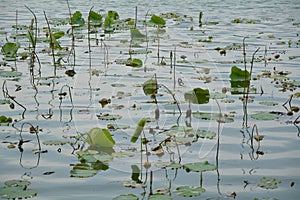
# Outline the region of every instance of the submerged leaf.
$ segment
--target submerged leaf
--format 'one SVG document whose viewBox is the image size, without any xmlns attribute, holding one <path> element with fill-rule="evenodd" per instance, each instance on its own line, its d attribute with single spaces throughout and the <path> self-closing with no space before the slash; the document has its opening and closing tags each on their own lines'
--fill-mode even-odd
<svg viewBox="0 0 300 200">
<path fill-rule="evenodd" d="M 113 147 L 115 143 L 114 139 L 111 136 L 110 132 L 106 129 L 96 128 L 92 128 L 87 134 L 87 136 L 85 140 L 88 144 L 92 146 L 103 147 Z"/>
<path fill-rule="evenodd" d="M 212 139 L 216 136 L 216 133 L 212 131 L 202 130 L 197 130 L 196 133 L 197 136 L 201 138 L 205 138 Z"/>
<path fill-rule="evenodd" d="M 17 77 L 22 75 L 22 73 L 21 72 L 13 71 L 0 71 L 0 76 L 3 77 Z"/>
<path fill-rule="evenodd" d="M 221 122 L 228 123 L 229 123 L 234 121 L 234 116 L 230 115 L 226 115 L 226 114 L 223 115 L 219 113 L 215 113 L 201 112 L 197 111 L 192 113 L 193 117 L 198 118 L 196 119 L 212 120 L 221 120 Z"/>
<path fill-rule="evenodd" d="M 114 198 L 112 199 L 114 200 L 138 200 L 139 199 L 138 196 L 137 196 L 133 194 L 122 194 Z"/>
<path fill-rule="evenodd" d="M 159 193 L 155 194 L 149 195 L 148 200 L 172 200 L 172 197 L 170 195 L 166 194 L 160 194 Z"/>
</svg>

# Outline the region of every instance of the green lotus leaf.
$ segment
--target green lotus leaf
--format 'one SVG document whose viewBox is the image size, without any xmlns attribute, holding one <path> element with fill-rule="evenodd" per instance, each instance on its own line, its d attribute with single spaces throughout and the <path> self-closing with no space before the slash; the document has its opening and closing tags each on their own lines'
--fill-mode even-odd
<svg viewBox="0 0 300 200">
<path fill-rule="evenodd" d="M 144 93 L 146 94 L 144 95 L 152 95 L 157 93 L 158 85 L 157 86 L 157 81 L 155 80 L 150 79 L 150 80 L 145 81 L 142 85 Z"/>
<path fill-rule="evenodd" d="M 138 196 L 137 196 L 133 194 L 122 194 L 114 198 L 112 199 L 114 200 L 138 200 L 139 199 Z"/>
<path fill-rule="evenodd" d="M 115 20 L 119 19 L 119 14 L 115 11 L 110 10 L 109 12 L 108 10 L 107 16 L 112 19 Z"/>
<path fill-rule="evenodd" d="M 52 36 L 54 39 L 58 39 L 64 36 L 65 35 L 64 31 L 57 31 L 59 32 L 52 33 Z"/>
<path fill-rule="evenodd" d="M 103 19 L 102 15 L 99 14 L 91 10 L 89 13 L 88 20 L 89 18 L 90 25 L 97 26 L 101 26 L 102 24 L 102 17 Z"/>
<path fill-rule="evenodd" d="M 195 104 L 207 104 L 209 102 L 210 94 L 208 89 L 196 88 L 194 88 L 193 91 L 188 92 L 187 91 L 184 95 L 185 100 L 188 101 L 189 101 Z"/>
<path fill-rule="evenodd" d="M 146 38 L 147 37 L 138 30 L 139 29 L 134 28 L 132 29 L 130 29 L 131 37 L 132 40 L 136 39 L 137 40 L 142 40 Z"/>
<path fill-rule="evenodd" d="M 19 48 L 20 48 L 20 43 L 18 42 L 14 43 L 10 42 L 8 42 L 2 46 L 1 52 L 7 57 L 15 57 Z"/>
<path fill-rule="evenodd" d="M 5 188 L 0 188 L 0 196 L 1 198 L 12 199 L 27 199 L 36 196 L 38 192 L 36 190 L 28 189 L 25 190 L 21 187 L 3 187 Z"/>
<path fill-rule="evenodd" d="M 97 174 L 97 170 L 91 169 L 87 170 L 77 169 L 73 169 L 70 171 L 71 177 L 82 178 L 86 178 L 91 177 Z"/>
<path fill-rule="evenodd" d="M 147 121 L 146 119 L 141 119 L 138 123 L 136 128 L 135 129 L 135 130 L 131 138 L 131 142 L 135 143 L 139 137 L 142 132 Z"/>
<path fill-rule="evenodd" d="M 125 156 L 132 157 L 136 154 L 134 152 L 126 151 L 122 151 L 120 152 L 116 152 L 112 153 L 112 156 L 115 157 L 122 157 Z"/>
<path fill-rule="evenodd" d="M 71 22 L 74 26 L 74 24 L 79 25 L 84 25 L 85 22 L 83 18 L 82 17 L 82 13 L 80 11 L 76 11 L 72 16 L 71 18 Z"/>
<path fill-rule="evenodd" d="M 113 138 L 111 136 L 110 132 L 106 129 L 96 128 L 92 128 L 87 134 L 87 136 L 85 140 L 84 141 L 88 143 L 90 145 L 96 147 L 112 148 L 114 146 L 115 142 Z"/>
<path fill-rule="evenodd" d="M 212 131 L 202 130 L 197 130 L 196 133 L 197 136 L 201 138 L 205 138 L 212 139 L 216 136 L 216 133 Z"/>
<path fill-rule="evenodd" d="M 22 75 L 22 73 L 21 72 L 13 71 L 0 71 L 0 77 L 17 77 Z"/>
<path fill-rule="evenodd" d="M 128 59 L 128 63 L 127 61 L 126 66 L 129 66 L 139 68 L 143 66 L 143 61 L 139 59 L 135 58 L 133 59 Z"/>
<path fill-rule="evenodd" d="M 166 23 L 166 21 L 162 18 L 156 15 L 152 15 L 150 22 L 151 23 L 152 23 L 159 26 L 164 26 Z"/>
<path fill-rule="evenodd" d="M 114 124 L 107 124 L 107 129 L 111 130 L 115 130 L 124 129 L 122 130 L 127 129 L 131 127 L 128 125 Z"/>
<path fill-rule="evenodd" d="M 148 200 L 172 200 L 172 197 L 170 195 L 166 194 L 158 194 L 160 193 L 156 194 L 149 195 Z"/>
<path fill-rule="evenodd" d="M 258 112 L 260 113 L 253 114 L 252 113 L 251 118 L 258 120 L 272 120 L 280 118 L 278 117 L 280 116 L 276 113 L 270 112 Z"/>
<path fill-rule="evenodd" d="M 199 162 L 184 164 L 183 167 L 187 172 L 191 172 L 190 171 L 194 172 L 198 172 L 213 171 L 216 169 L 216 166 L 212 164 L 211 164 L 207 161 L 203 161 L 205 162 Z"/>
<path fill-rule="evenodd" d="M 180 196 L 187 197 L 192 197 L 201 195 L 202 192 L 203 194 L 206 190 L 205 189 L 201 187 L 187 186 L 179 186 L 181 187 L 177 187 L 176 190 L 172 191 L 176 194 Z"/>
<path fill-rule="evenodd" d="M 231 83 L 231 87 L 234 88 L 241 88 L 248 87 L 250 83 L 250 73 L 246 70 L 242 70 L 239 68 L 235 66 L 234 65 L 231 69 L 230 79 Z"/>
<path fill-rule="evenodd" d="M 260 184 L 259 182 L 258 186 L 265 189 L 275 189 L 279 186 L 276 186 L 281 183 L 281 180 L 280 180 L 276 178 L 266 177 L 264 177 L 260 179 Z"/>
</svg>

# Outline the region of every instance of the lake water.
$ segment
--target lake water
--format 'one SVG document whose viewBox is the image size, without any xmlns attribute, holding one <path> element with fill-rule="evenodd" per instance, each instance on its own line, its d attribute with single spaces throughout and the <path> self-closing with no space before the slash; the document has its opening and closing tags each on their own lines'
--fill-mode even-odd
<svg viewBox="0 0 300 200">
<path fill-rule="evenodd" d="M 14 109 L 7 103 L 0 104 L 0 114 L 15 120 L 7 126 L 0 126 L 0 188 L 5 187 L 5 182 L 11 180 L 25 180 L 31 183 L 25 190 L 36 190 L 38 195 L 31 199 L 112 199 L 121 195 L 133 194 L 135 199 L 154 199 L 156 195 L 150 195 L 152 189 L 154 194 L 163 193 L 169 199 L 264 199 L 298 199 L 300 179 L 299 111 L 287 116 L 288 111 L 299 106 L 300 70 L 299 66 L 300 0 L 285 1 L 281 0 L 249 1 L 228 0 L 178 1 L 123 1 L 69 1 L 71 12 L 80 11 L 86 23 L 90 8 L 104 16 L 109 10 L 116 11 L 121 19 L 134 18 L 137 6 L 137 29 L 149 39 L 130 44 L 131 37 L 129 28 L 125 26 L 110 34 L 103 34 L 102 28 L 97 28 L 99 32 L 90 34 L 91 50 L 89 54 L 87 26 L 75 29 L 75 67 L 72 52 L 69 56 L 72 43 L 70 25 L 60 20 L 70 17 L 66 1 L 48 1 L 40 0 L 16 1 L 1 0 L 0 25 L 0 47 L 8 42 L 20 42 L 21 47 L 16 61 L 5 61 L 5 55 L 1 55 L 0 71 L 18 71 L 23 75 L 10 77 L 0 76 L 3 93 L 8 92 L 13 98 Z M 113 149 L 116 154 L 105 154 L 105 166 L 100 164 L 98 155 L 98 162 L 84 161 L 76 154 L 92 149 L 81 140 L 92 127 L 107 128 L 109 123 L 124 129 L 110 130 L 115 143 Z M 251 56 L 257 51 L 253 68 L 247 112 L 243 108 L 243 94 L 235 94 L 231 87 L 230 76 L 232 65 L 244 70 L 243 41 L 245 37 L 245 48 L 248 72 L 250 68 Z M 36 51 L 41 64 L 41 75 L 38 74 L 38 62 L 30 72 L 29 57 L 22 61 L 22 53 L 28 52 L 29 43 L 26 35 L 32 16 L 25 4 L 37 15 L 39 31 Z M 54 50 L 61 59 L 55 75 L 49 42 L 45 42 L 47 26 L 43 11 L 47 14 L 53 32 L 64 31 L 65 35 L 58 40 L 64 50 Z M 146 145 L 140 153 L 140 141 L 133 144 L 130 140 L 137 124 L 143 118 L 148 118 L 143 132 L 149 141 L 147 148 L 151 155 L 146 154 Z M 211 94 L 207 103 L 189 105 L 184 95 L 195 88 L 207 89 Z M 157 95 L 157 104 L 143 92 L 142 83 L 155 77 L 161 86 Z M 210 170 L 203 172 L 186 172 L 182 165 L 205 161 L 217 166 L 217 170 Z M 166 25 L 159 34 L 156 27 L 144 25 L 143 20 L 149 21 L 152 14 L 158 15 L 167 13 Z M 172 130 L 173 125 L 218 133 L 211 139 L 195 138 L 193 132 Z M 223 114 L 233 117 L 233 121 L 219 124 L 217 119 L 208 120 L 196 113 L 203 112 L 219 114 L 218 103 Z M 92 169 L 85 173 L 96 173 L 85 178 L 72 177 L 74 168 L 84 162 Z M 134 68 L 121 63 L 128 59 L 130 47 L 138 53 L 131 56 L 143 61 L 143 68 Z M 163 156 L 152 150 L 165 142 L 169 135 L 178 139 L 163 147 Z M 36 151 L 39 146 L 36 136 L 28 131 L 31 124 L 39 129 L 38 134 L 42 152 Z M 254 114 L 266 112 L 275 118 L 270 120 L 257 119 Z M 181 196 L 177 193 L 179 186 L 190 186 L 187 192 L 188 197 Z M 186 112 L 190 106 L 192 114 L 190 127 L 186 127 Z M 201 196 L 191 195 L 191 187 L 205 189 Z M 115 120 L 101 120 L 97 117 L 106 114 L 122 118 Z M 99 101 L 104 98 L 111 99 L 110 103 L 102 107 Z M 72 69 L 77 73 L 72 77 L 66 76 L 65 71 Z M 169 65 L 176 62 L 174 90 L 174 74 Z M 23 152 L 17 147 L 21 136 L 25 142 L 21 145 Z M 172 169 L 170 161 L 181 165 L 178 169 Z M 11 26 L 16 24 L 27 27 L 16 30 Z M 146 161 L 152 164 L 148 170 L 143 166 Z M 263 183 L 264 177 L 270 178 L 268 184 Z M 159 109 L 159 117 L 155 118 L 155 109 Z M 203 14 L 199 27 L 199 12 Z M 0 100 L 10 99 L 1 95 Z M 171 50 L 175 58 L 170 59 Z M 173 103 L 175 97 L 179 105 Z M 87 156 L 93 157 L 91 150 Z M 167 65 L 160 65 L 163 60 Z M 146 55 L 145 50 L 152 51 Z"/>
</svg>

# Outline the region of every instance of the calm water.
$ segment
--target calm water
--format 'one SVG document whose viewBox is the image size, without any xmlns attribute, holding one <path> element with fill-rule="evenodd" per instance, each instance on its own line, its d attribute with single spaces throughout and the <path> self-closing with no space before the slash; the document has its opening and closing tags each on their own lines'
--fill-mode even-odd
<svg viewBox="0 0 300 200">
<path fill-rule="evenodd" d="M 88 53 L 87 30 L 77 30 L 75 77 L 67 77 L 64 72 L 72 67 L 72 60 L 57 70 L 57 75 L 62 77 L 50 78 L 53 74 L 52 58 L 42 51 L 48 47 L 48 43 L 38 43 L 37 49 L 42 65 L 42 77 L 32 83 L 28 66 L 29 61 L 8 62 L 8 66 L 1 66 L 0 70 L 16 69 L 24 74 L 18 79 L 0 77 L 1 87 L 5 79 L 11 96 L 27 108 L 26 112 L 16 104 L 13 110 L 6 104 L 0 106 L 0 115 L 10 116 L 17 121 L 13 126 L 0 126 L 0 187 L 4 186 L 5 181 L 14 179 L 31 181 L 29 188 L 38 190 L 38 196 L 31 199 L 111 199 L 121 194 L 135 194 L 141 199 L 147 199 L 149 195 L 150 170 L 153 171 L 153 189 L 162 188 L 169 188 L 173 199 L 184 199 L 172 192 L 179 186 L 201 186 L 207 190 L 200 196 L 185 199 L 227 199 L 235 191 L 237 199 L 271 198 L 284 199 L 298 199 L 300 179 L 299 170 L 300 159 L 299 136 L 299 127 L 291 123 L 298 117 L 299 113 L 289 116 L 285 115 L 271 121 L 255 120 L 250 115 L 262 111 L 288 112 L 281 106 L 293 94 L 299 91 L 299 64 L 300 0 L 284 1 L 231 1 L 227 0 L 219 1 L 122 1 L 69 1 L 72 12 L 81 11 L 85 20 L 92 5 L 94 11 L 105 13 L 109 10 L 117 11 L 121 19 L 134 18 L 136 5 L 138 9 L 138 19 L 143 20 L 146 14 L 177 13 L 181 16 L 188 15 L 183 21 L 167 20 L 165 31 L 160 41 L 160 55 L 165 57 L 169 64 L 169 52 L 175 49 L 177 62 L 176 77 L 181 79 L 185 85 L 176 85 L 176 97 L 184 114 L 179 118 L 176 104 L 171 104 L 172 99 L 163 88 L 159 100 L 160 118 L 158 122 L 147 123 L 145 130 L 147 138 L 151 140 L 148 148 L 154 147 L 167 136 L 159 129 L 155 135 L 149 133 L 149 129 L 159 127 L 166 130 L 177 123 L 185 125 L 185 113 L 189 105 L 184 99 L 184 93 L 198 87 L 209 89 L 210 93 L 221 92 L 223 87 L 230 88 L 229 74 L 232 66 L 245 67 L 240 61 L 244 58 L 242 48 L 227 50 L 226 56 L 222 56 L 214 49 L 218 47 L 224 48 L 235 43 L 241 46 L 243 37 L 247 36 L 247 58 L 251 59 L 252 52 L 260 48 L 255 57 L 263 57 L 267 48 L 268 63 L 254 62 L 253 77 L 260 77 L 264 69 L 274 74 L 274 69 L 285 72 L 290 71 L 288 78 L 296 81 L 297 88 L 293 91 L 281 92 L 271 78 L 261 78 L 250 83 L 258 92 L 250 95 L 252 100 L 248 105 L 248 129 L 243 126 L 243 108 L 240 99 L 241 95 L 232 95 L 228 91 L 225 99 L 235 101 L 229 104 L 218 99 L 222 112 L 235 115 L 234 122 L 220 125 L 219 171 L 204 172 L 201 179 L 199 173 L 187 173 L 183 170 L 162 169 L 157 165 L 162 161 L 167 162 L 171 157 L 165 152 L 165 156 L 150 155 L 149 160 L 152 164 L 149 170 L 145 170 L 142 165 L 146 160 L 146 155 L 141 156 L 138 150 L 139 144 L 130 143 L 130 138 L 138 121 L 144 117 L 154 118 L 156 105 L 149 103 L 150 97 L 144 95 L 141 84 L 152 77 L 156 72 L 158 81 L 173 90 L 173 82 L 169 66 L 157 66 L 157 40 L 153 39 L 156 34 L 154 28 L 148 27 L 150 39 L 149 48 L 152 52 L 147 57 L 143 54 L 135 56 L 143 60 L 147 71 L 133 69 L 127 66 L 116 64 L 115 59 L 128 59 L 130 33 L 127 29 L 103 38 L 108 48 L 108 69 L 104 68 L 103 51 L 92 39 L 91 66 Z M 95 176 L 88 178 L 70 178 L 70 171 L 74 165 L 80 162 L 70 145 L 44 145 L 44 141 L 55 140 L 67 142 L 75 142 L 74 136 L 85 133 L 93 127 L 105 128 L 110 121 L 101 121 L 95 116 L 101 113 L 119 114 L 123 117 L 115 123 L 131 127 L 111 132 L 116 143 L 114 151 L 131 151 L 135 153 L 133 157 L 114 158 L 109 164 L 109 169 L 99 171 Z M 33 16 L 23 5 L 28 6 L 36 13 L 40 29 L 46 25 L 43 10 L 51 21 L 69 17 L 66 1 L 15 1 L 1 0 L 0 25 L 0 46 L 4 45 L 6 40 L 15 41 L 10 36 L 16 33 L 12 27 L 16 22 L 16 9 L 18 14 L 18 24 L 28 25 Z M 216 165 L 217 142 L 215 138 L 211 140 L 203 139 L 189 146 L 179 145 L 183 164 L 207 160 Z M 19 142 L 19 130 L 24 121 L 40 128 L 39 135 L 42 147 L 47 153 L 33 154 L 32 150 L 38 148 L 35 135 L 24 131 L 23 138 L 31 141 L 23 144 L 23 154 L 17 148 L 9 149 L 7 144 Z M 142 171 L 141 180 L 147 183 L 147 188 L 135 188 L 123 187 L 124 183 L 131 182 L 132 165 L 138 166 Z M 218 123 L 214 120 L 201 120 L 192 117 L 192 128 L 218 132 Z M 277 189 L 269 190 L 258 187 L 261 177 L 279 178 L 281 182 Z M 251 149 L 248 132 L 255 124 L 258 128 L 259 134 L 264 136 L 259 149 L 257 141 Z M 208 104 L 196 105 L 191 106 L 192 111 L 218 112 L 217 102 L 211 99 Z M 73 108 L 68 94 L 61 102 L 58 95 L 62 91 L 68 92 L 66 85 L 72 87 Z M 256 24 L 232 23 L 237 18 L 244 20 L 259 20 Z M 103 98 L 110 98 L 112 103 L 102 108 L 98 101 Z M 26 38 L 19 37 L 22 47 L 18 52 L 25 52 L 25 48 L 28 44 Z M 63 46 L 71 47 L 71 39 L 65 36 L 60 41 Z M 203 27 L 198 27 L 199 11 L 203 12 Z M 271 101 L 279 104 L 274 106 L 266 106 L 259 103 L 264 101 Z M 292 98 L 292 106 L 300 106 L 299 98 Z M 42 117 L 48 114 L 49 110 L 54 114 L 49 120 Z M 54 27 L 66 31 L 70 28 L 66 25 Z M 175 153 L 175 161 L 178 161 L 177 148 L 171 148 Z M 145 32 L 142 22 L 138 22 L 141 32 Z M 213 42 L 199 42 L 210 37 Z M 38 36 L 45 37 L 45 33 L 41 29 Z M 204 24 L 217 21 L 218 25 Z M 141 43 L 141 49 L 145 49 L 146 43 Z M 16 91 L 17 85 L 21 85 L 21 91 Z M 256 150 L 262 151 L 264 155 L 257 154 Z M 186 55 L 186 63 L 180 56 Z M 280 59 L 274 59 L 274 55 L 280 55 Z"/>
</svg>

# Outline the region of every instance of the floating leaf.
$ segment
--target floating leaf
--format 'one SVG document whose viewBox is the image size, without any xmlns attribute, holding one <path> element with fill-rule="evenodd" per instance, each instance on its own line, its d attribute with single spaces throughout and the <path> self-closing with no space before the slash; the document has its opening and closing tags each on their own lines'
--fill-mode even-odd
<svg viewBox="0 0 300 200">
<path fill-rule="evenodd" d="M 159 26 L 164 26 L 166 23 L 164 19 L 156 15 L 152 15 L 150 22 L 151 23 L 152 23 Z"/>
<path fill-rule="evenodd" d="M 275 106 L 279 104 L 276 102 L 262 101 L 264 102 L 259 102 L 259 104 L 269 106 Z"/>
<path fill-rule="evenodd" d="M 279 117 L 278 113 L 270 112 L 258 112 L 260 113 L 253 114 L 252 113 L 251 118 L 258 120 L 271 120 L 278 119 Z"/>
<path fill-rule="evenodd" d="M 31 182 L 24 180 L 7 180 L 9 181 L 5 181 L 4 184 L 5 186 L 10 187 L 16 187 L 27 188 L 31 183 Z"/>
<path fill-rule="evenodd" d="M 195 172 L 199 172 L 212 171 L 216 169 L 216 166 L 212 164 L 211 164 L 207 161 L 203 161 L 205 162 L 199 162 L 184 164 L 183 167 L 187 172 L 191 172 L 189 171 Z"/>
<path fill-rule="evenodd" d="M 110 147 L 110 148 L 114 146 L 115 142 L 111 136 L 110 132 L 106 129 L 96 128 L 92 128 L 87 134 L 87 136 L 85 140 L 88 144 L 92 146 L 103 147 Z"/>
<path fill-rule="evenodd" d="M 155 194 L 149 195 L 148 200 L 172 200 L 172 197 L 170 195 L 166 194 L 160 194 L 159 193 Z"/>
<path fill-rule="evenodd" d="M 135 143 L 139 137 L 142 132 L 147 121 L 146 119 L 141 119 L 138 123 L 136 128 L 134 132 L 132 137 L 131 138 L 131 142 Z"/>
<path fill-rule="evenodd" d="M 202 112 L 196 111 L 198 112 L 193 112 L 193 117 L 198 118 L 196 119 L 212 120 L 219 120 L 219 118 L 222 122 L 229 123 L 234 121 L 234 119 L 232 115 L 222 115 L 219 113 L 214 113 Z"/>
<path fill-rule="evenodd" d="M 146 94 L 144 95 L 152 95 L 157 93 L 158 85 L 157 86 L 157 81 L 155 80 L 150 79 L 150 80 L 145 81 L 142 85 L 144 93 Z"/>
<path fill-rule="evenodd" d="M 0 104 L 10 104 L 11 103 L 10 100 L 4 99 L 0 99 Z"/>
<path fill-rule="evenodd" d="M 179 186 L 181 187 L 177 187 L 176 190 L 172 191 L 176 194 L 180 196 L 188 197 L 192 197 L 201 195 L 202 192 L 203 194 L 206 190 L 205 189 L 201 187 L 187 186 Z"/>
<path fill-rule="evenodd" d="M 18 42 L 14 43 L 10 42 L 8 42 L 2 46 L 1 52 L 7 57 L 15 57 L 19 48 L 20 48 L 20 43 Z"/>
<path fill-rule="evenodd" d="M 216 136 L 216 133 L 212 131 L 202 130 L 197 130 L 196 133 L 197 136 L 201 138 L 205 138 L 212 139 Z"/>
<path fill-rule="evenodd" d="M 98 119 L 103 120 L 115 120 L 123 118 L 122 117 L 122 116 L 115 114 L 111 114 L 108 113 L 104 114 L 96 115 Z"/>
<path fill-rule="evenodd" d="M 194 88 L 193 91 L 188 92 L 187 91 L 184 95 L 186 101 L 190 101 L 195 104 L 207 104 L 209 102 L 210 94 L 208 89 L 196 88 Z"/>
<path fill-rule="evenodd" d="M 1 117 L 0 115 L 0 126 L 7 126 L 12 122 L 12 118 L 11 117 L 7 117 L 2 115 Z"/>
<path fill-rule="evenodd" d="M 89 13 L 89 16 L 88 17 L 90 25 L 95 26 L 101 26 L 102 24 L 102 15 L 99 14 L 91 10 Z"/>
<path fill-rule="evenodd" d="M 125 156 L 132 157 L 136 154 L 135 153 L 127 151 L 119 151 L 121 152 L 116 152 L 112 153 L 112 156 L 115 157 L 120 157 Z"/>
<path fill-rule="evenodd" d="M 114 200 L 138 200 L 139 199 L 138 196 L 137 196 L 133 194 L 122 194 L 114 198 L 112 199 Z"/>
<path fill-rule="evenodd" d="M 135 58 L 133 59 L 129 59 L 127 63 L 126 62 L 126 66 L 129 66 L 139 68 L 143 66 L 143 61 L 139 59 Z"/>
<path fill-rule="evenodd" d="M 47 141 L 43 141 L 43 144 L 46 145 L 63 145 L 67 143 L 66 141 L 53 140 L 49 140 Z"/>
<path fill-rule="evenodd" d="M 0 188 L 0 196 L 1 198 L 12 199 L 26 199 L 31 198 L 37 195 L 38 192 L 35 190 L 29 189 L 23 190 L 23 188 L 21 187 L 3 187 L 5 188 Z"/>
<path fill-rule="evenodd" d="M 72 25 L 76 24 L 77 25 L 84 25 L 85 22 L 83 18 L 82 17 L 82 13 L 79 11 L 77 11 L 72 15 L 71 20 Z"/>
<path fill-rule="evenodd" d="M 86 178 L 91 177 L 97 174 L 97 170 L 91 169 L 89 165 L 84 163 L 78 163 L 80 164 L 76 164 L 70 172 L 71 177 L 82 178 Z"/>
<path fill-rule="evenodd" d="M 259 182 L 258 186 L 265 189 L 275 189 L 279 186 L 276 186 L 282 182 L 278 179 L 276 178 L 264 177 L 260 179 L 260 184 Z"/>
<path fill-rule="evenodd" d="M 22 75 L 22 73 L 21 72 L 13 71 L 0 71 L 0 76 L 3 77 L 17 77 Z"/>
</svg>

